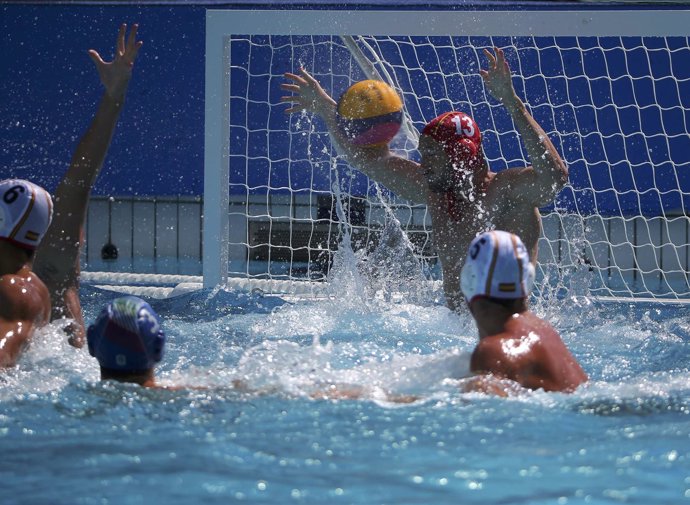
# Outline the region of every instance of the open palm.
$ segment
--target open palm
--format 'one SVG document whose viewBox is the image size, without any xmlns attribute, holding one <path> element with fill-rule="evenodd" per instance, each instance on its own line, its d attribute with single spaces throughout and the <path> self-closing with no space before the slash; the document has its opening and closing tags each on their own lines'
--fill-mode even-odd
<svg viewBox="0 0 690 505">
<path fill-rule="evenodd" d="M 122 24 L 118 33 L 114 58 L 111 62 L 105 62 L 101 57 L 98 52 L 93 49 L 89 50 L 89 55 L 96 65 L 100 79 L 106 90 L 109 95 L 114 98 L 123 96 L 132 74 L 133 65 L 139 50 L 143 43 L 136 40 L 138 25 L 134 24 L 125 42 L 126 24 Z"/>
<path fill-rule="evenodd" d="M 503 101 L 513 96 L 515 92 L 513 87 L 510 69 L 502 49 L 494 47 L 495 55 L 485 48 L 484 52 L 488 59 L 488 66 L 487 70 L 481 70 L 480 73 L 486 86 L 492 95 L 498 100 Z"/>
<path fill-rule="evenodd" d="M 293 93 L 293 95 L 281 97 L 281 102 L 292 102 L 294 105 L 287 109 L 285 113 L 291 113 L 305 110 L 323 115 L 329 108 L 335 106 L 335 102 L 320 85 L 316 79 L 302 67 L 299 75 L 291 73 L 285 73 L 284 76 L 292 82 L 281 84 L 282 89 Z"/>
</svg>

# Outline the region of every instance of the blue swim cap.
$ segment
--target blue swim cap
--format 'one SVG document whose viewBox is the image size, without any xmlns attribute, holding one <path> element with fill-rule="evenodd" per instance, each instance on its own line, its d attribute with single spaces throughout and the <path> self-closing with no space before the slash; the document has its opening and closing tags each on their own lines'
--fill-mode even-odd
<svg viewBox="0 0 690 505">
<path fill-rule="evenodd" d="M 96 320 L 87 330 L 87 338 L 89 353 L 97 359 L 102 367 L 108 369 L 128 372 L 143 371 L 151 368 L 162 359 L 165 336 L 160 326 L 160 322 L 155 312 L 148 303 L 135 296 L 125 296 L 114 300 L 104 308 Z"/>
</svg>

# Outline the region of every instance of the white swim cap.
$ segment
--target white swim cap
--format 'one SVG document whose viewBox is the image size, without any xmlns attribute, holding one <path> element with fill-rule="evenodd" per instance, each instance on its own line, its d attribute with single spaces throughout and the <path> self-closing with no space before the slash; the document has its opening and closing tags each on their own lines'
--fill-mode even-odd
<svg viewBox="0 0 690 505">
<path fill-rule="evenodd" d="M 461 272 L 461 286 L 465 299 L 469 303 L 477 297 L 481 296 L 505 299 L 522 298 L 527 296 L 531 290 L 535 274 L 534 266 L 530 262 L 527 250 L 520 238 L 513 234 L 503 231 L 489 231 L 481 234 L 474 239 L 469 248 L 465 262 Z"/>
<path fill-rule="evenodd" d="M 19 179 L 9 179 L 0 181 L 0 239 L 5 240 L 26 249 L 35 250 L 48 229 L 52 219 L 53 204 L 49 193 L 44 189 L 28 181 Z"/>
</svg>

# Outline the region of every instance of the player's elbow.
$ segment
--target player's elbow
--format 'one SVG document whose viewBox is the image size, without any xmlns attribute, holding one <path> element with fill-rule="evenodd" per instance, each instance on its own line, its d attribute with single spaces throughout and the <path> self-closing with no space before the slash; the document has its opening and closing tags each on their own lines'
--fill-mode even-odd
<svg viewBox="0 0 690 505">
<path fill-rule="evenodd" d="M 553 159 L 551 166 L 543 173 L 547 176 L 542 178 L 544 191 L 553 197 L 568 183 L 569 177 L 568 168 L 561 158 Z"/>
<path fill-rule="evenodd" d="M 553 180 L 551 184 L 553 195 L 557 194 L 568 182 L 568 173 L 567 169 L 563 169 L 565 170 L 556 175 Z"/>
<path fill-rule="evenodd" d="M 563 160 L 559 157 L 556 161 L 557 169 L 556 167 L 557 174 L 558 172 L 557 182 L 560 186 L 559 189 L 566 185 L 569 179 L 569 171 L 567 166 Z"/>
<path fill-rule="evenodd" d="M 568 181 L 569 174 L 567 165 L 564 161 L 556 152 L 550 154 L 546 153 L 537 162 L 533 164 L 535 169 L 538 173 L 551 179 L 556 183 L 562 186 L 566 184 Z"/>
</svg>

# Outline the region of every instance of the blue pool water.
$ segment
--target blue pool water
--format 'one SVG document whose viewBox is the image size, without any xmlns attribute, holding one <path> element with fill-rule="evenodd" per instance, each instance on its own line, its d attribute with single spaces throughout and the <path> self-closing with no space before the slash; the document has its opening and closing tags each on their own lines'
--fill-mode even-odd
<svg viewBox="0 0 690 505">
<path fill-rule="evenodd" d="M 674 504 L 690 502 L 690 325 L 683 308 L 624 304 L 593 304 L 580 297 L 549 306 L 535 302 L 537 313 L 552 320 L 592 380 L 572 395 L 536 392 L 517 398 L 501 399 L 459 392 L 458 379 L 467 369 L 467 356 L 477 341 L 470 317 L 453 315 L 431 295 L 426 301 L 394 300 L 341 289 L 329 299 L 297 301 L 220 291 L 203 291 L 152 303 L 164 319 L 169 343 L 159 375 L 163 384 L 189 384 L 206 388 L 176 391 L 146 390 L 136 386 L 99 382 L 98 368 L 86 350 L 71 349 L 56 325 L 40 333 L 17 367 L 0 377 L 0 504 L 298 503 L 327 504 L 540 504 L 607 503 Z M 317 400 L 311 395 L 333 383 L 362 391 L 362 400 Z M 82 292 L 87 322 L 113 294 L 88 286 Z M 386 402 L 383 391 L 419 396 L 419 401 L 404 405 Z M 259 393 L 236 390 L 233 385 L 238 378 Z"/>
</svg>

